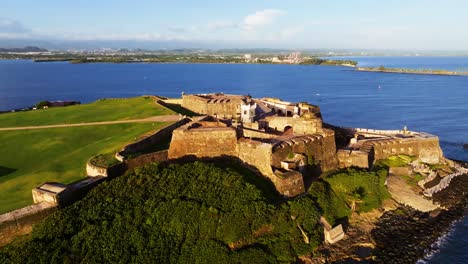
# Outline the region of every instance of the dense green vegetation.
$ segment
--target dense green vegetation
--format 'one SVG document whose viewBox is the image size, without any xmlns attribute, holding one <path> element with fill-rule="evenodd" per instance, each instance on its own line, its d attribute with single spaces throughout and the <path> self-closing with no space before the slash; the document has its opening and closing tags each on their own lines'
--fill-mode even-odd
<svg viewBox="0 0 468 264">
<path fill-rule="evenodd" d="M 340 171 L 325 178 L 325 181 L 329 183 L 335 194 L 347 204 L 351 211 L 364 212 L 370 211 L 372 209 L 380 207 L 384 199 L 391 198 L 384 184 L 387 176 L 387 171 L 384 167 L 373 172 L 368 172 L 363 170 L 349 169 Z M 345 211 L 343 210 L 337 210 L 339 216 L 343 215 Z"/>
<path fill-rule="evenodd" d="M 31 189 L 46 181 L 56 181 L 66 183 L 72 182 L 85 176 L 85 164 L 91 157 L 101 153 L 112 153 L 119 149 L 128 142 L 132 142 L 141 135 L 159 129 L 168 123 L 137 123 L 133 124 L 120 124 L 97 126 L 91 126 L 29 130 L 5 131 L 0 131 L 0 148 L 3 152 L 0 156 L 0 213 L 2 213 L 28 205 L 32 202 Z"/>
<path fill-rule="evenodd" d="M 154 102 L 154 99 L 150 97 L 135 97 L 137 98 L 119 99 L 105 99 L 99 100 L 93 103 L 63 107 L 59 107 L 22 112 L 0 114 L 0 127 L 32 126 L 37 125 L 66 124 L 89 122 L 124 120 L 145 118 L 150 116 L 174 114 L 174 112 Z"/>
<path fill-rule="evenodd" d="M 82 200 L 67 208 L 56 213 L 35 227 L 30 240 L 4 248 L 0 255 L 0 262 L 27 263 L 169 263 L 257 263 L 294 262 L 297 255 L 309 254 L 319 242 L 321 230 L 318 225 L 319 213 L 315 202 L 307 196 L 278 205 L 274 204 L 264 196 L 259 186 L 249 183 L 253 174 L 244 175 L 228 164 L 218 165 L 195 162 L 194 163 L 165 165 L 152 164 L 136 171 L 100 185 Z M 297 224 L 299 223 L 313 243 L 306 244 Z"/>
<path fill-rule="evenodd" d="M 325 214 L 329 220 L 335 223 L 348 216 L 351 212 L 346 200 L 349 193 L 361 188 L 360 194 L 365 203 L 358 206 L 364 210 L 379 206 L 379 200 L 385 196 L 380 189 L 385 172 L 370 173 L 363 171 L 343 171 L 313 183 L 308 194 L 288 201 L 282 201 L 264 179 L 227 160 L 214 163 L 195 162 L 182 164 L 152 164 L 105 183 L 92 190 L 84 199 L 65 209 L 57 212 L 35 227 L 30 239 L 13 244 L 0 250 L 0 262 L 25 263 L 174 263 L 261 263 L 296 262 L 298 256 L 311 255 L 322 240 L 322 227 L 318 224 L 320 215 Z M 303 235 L 298 226 L 305 230 Z"/>
<path fill-rule="evenodd" d="M 344 65 L 355 66 L 358 64 L 357 61 L 349 60 L 333 60 L 323 59 L 315 57 L 313 57 L 302 62 L 301 64 L 308 65 L 308 64 L 317 65 Z"/>
</svg>

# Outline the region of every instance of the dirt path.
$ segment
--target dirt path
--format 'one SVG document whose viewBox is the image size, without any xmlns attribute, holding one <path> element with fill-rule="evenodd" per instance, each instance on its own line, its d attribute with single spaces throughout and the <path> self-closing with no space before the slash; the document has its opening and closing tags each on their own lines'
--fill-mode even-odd
<svg viewBox="0 0 468 264">
<path fill-rule="evenodd" d="M 393 198 L 398 202 L 409 206 L 420 211 L 425 212 L 431 211 L 439 207 L 435 205 L 430 200 L 426 199 L 421 195 L 416 194 L 411 188 L 405 181 L 405 180 L 398 176 L 391 176 L 387 178 L 387 187 Z"/>
<path fill-rule="evenodd" d="M 180 119 L 180 115 L 166 115 L 162 116 L 155 116 L 147 118 L 141 119 L 122 120 L 110 121 L 92 122 L 86 123 L 64 124 L 36 126 L 12 127 L 0 128 L 0 131 L 26 130 L 38 129 L 53 128 L 73 127 L 86 126 L 107 125 L 114 124 L 133 123 L 156 122 L 174 122 Z"/>
</svg>

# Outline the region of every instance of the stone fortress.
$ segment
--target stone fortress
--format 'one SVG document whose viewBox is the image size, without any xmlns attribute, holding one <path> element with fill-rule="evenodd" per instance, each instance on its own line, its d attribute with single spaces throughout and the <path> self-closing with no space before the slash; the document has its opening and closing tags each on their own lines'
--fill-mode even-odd
<svg viewBox="0 0 468 264">
<path fill-rule="evenodd" d="M 204 158 L 227 157 L 240 161 L 244 166 L 269 179 L 281 195 L 287 198 L 303 194 L 314 179 L 319 177 L 322 173 L 340 168 L 352 167 L 371 168 L 377 160 L 401 154 L 405 154 L 416 158 L 410 166 L 414 172 L 429 175 L 418 183 L 423 190 L 424 196 L 430 197 L 435 193 L 448 186 L 453 178 L 463 174 L 468 174 L 468 169 L 463 168 L 444 158 L 437 137 L 429 134 L 404 130 L 381 130 L 334 127 L 323 122 L 320 107 L 306 103 L 292 103 L 273 98 L 254 98 L 248 96 L 219 94 L 205 94 L 183 95 L 181 99 L 154 98 L 157 103 L 164 105 L 177 104 L 202 116 L 190 118 L 181 115 L 178 121 L 123 147 L 115 156 L 119 163 L 109 166 L 94 165 L 92 157 L 86 164 L 87 177 L 77 182 L 69 184 L 46 182 L 32 190 L 34 204 L 5 214 L 0 215 L 0 246 L 9 243 L 16 237 L 30 232 L 33 225 L 60 208 L 65 207 L 82 198 L 88 192 L 102 182 L 122 175 L 127 171 L 154 162 L 162 162 L 182 158 Z M 330 244 L 342 239 L 344 235 L 341 225 L 333 228 L 323 219 L 325 239 Z M 432 184 L 440 173 L 430 170 L 426 164 L 450 164 L 457 171 L 446 176 L 436 184 Z M 170 139 L 169 149 L 148 153 L 143 151 Z M 390 168 L 389 174 L 394 174 L 409 175 L 408 168 Z M 389 177 L 387 188 L 392 187 L 391 180 L 399 177 Z M 405 203 L 403 199 L 391 192 L 395 199 Z"/>
<path fill-rule="evenodd" d="M 280 194 L 286 197 L 293 197 L 306 192 L 306 185 L 323 172 L 353 166 L 364 168 L 371 168 L 375 161 L 399 154 L 415 156 L 425 163 L 438 164 L 444 159 L 437 137 L 429 134 L 402 130 L 388 131 L 365 129 L 344 129 L 347 135 L 348 144 L 337 149 L 334 130 L 324 126 L 319 106 L 306 103 L 292 103 L 273 98 L 265 98 L 257 99 L 250 96 L 231 95 L 221 93 L 205 94 L 182 95 L 181 106 L 204 116 L 174 130 L 168 153 L 168 159 L 176 159 L 186 157 L 209 158 L 225 156 L 237 158 L 247 166 L 256 170 L 271 180 Z"/>
</svg>

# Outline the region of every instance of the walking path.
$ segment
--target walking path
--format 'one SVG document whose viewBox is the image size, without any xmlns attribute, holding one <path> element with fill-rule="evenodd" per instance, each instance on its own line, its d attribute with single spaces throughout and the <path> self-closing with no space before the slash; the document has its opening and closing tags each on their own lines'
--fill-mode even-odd
<svg viewBox="0 0 468 264">
<path fill-rule="evenodd" d="M 0 131 L 27 130 L 39 129 L 52 128 L 75 127 L 82 126 L 86 126 L 107 125 L 114 124 L 133 123 L 156 122 L 174 122 L 180 120 L 180 115 L 165 115 L 163 116 L 155 116 L 147 118 L 142 119 L 120 120 L 112 121 L 90 122 L 86 123 L 64 124 L 36 126 L 12 127 L 0 128 Z"/>
<path fill-rule="evenodd" d="M 387 187 L 393 198 L 399 203 L 407 205 L 423 212 L 429 212 L 439 207 L 433 204 L 430 200 L 426 199 L 421 195 L 416 194 L 412 189 L 406 182 L 404 179 L 398 176 L 389 176 L 387 179 Z"/>
</svg>

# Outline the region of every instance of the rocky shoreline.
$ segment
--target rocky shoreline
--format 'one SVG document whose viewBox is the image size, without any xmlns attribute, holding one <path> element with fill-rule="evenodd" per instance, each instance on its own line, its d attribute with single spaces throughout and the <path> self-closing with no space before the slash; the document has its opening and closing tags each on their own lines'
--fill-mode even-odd
<svg viewBox="0 0 468 264">
<path fill-rule="evenodd" d="M 446 209 L 438 209 L 431 212 L 421 212 L 406 206 L 399 205 L 392 201 L 387 201 L 381 209 L 359 215 L 353 215 L 346 231 L 347 237 L 334 245 L 321 245 L 313 258 L 303 262 L 308 263 L 415 263 L 434 249 L 433 244 L 451 228 L 453 222 L 462 219 L 468 210 L 468 175 L 463 175 L 453 179 L 449 187 L 433 195 L 433 201 Z"/>
</svg>

